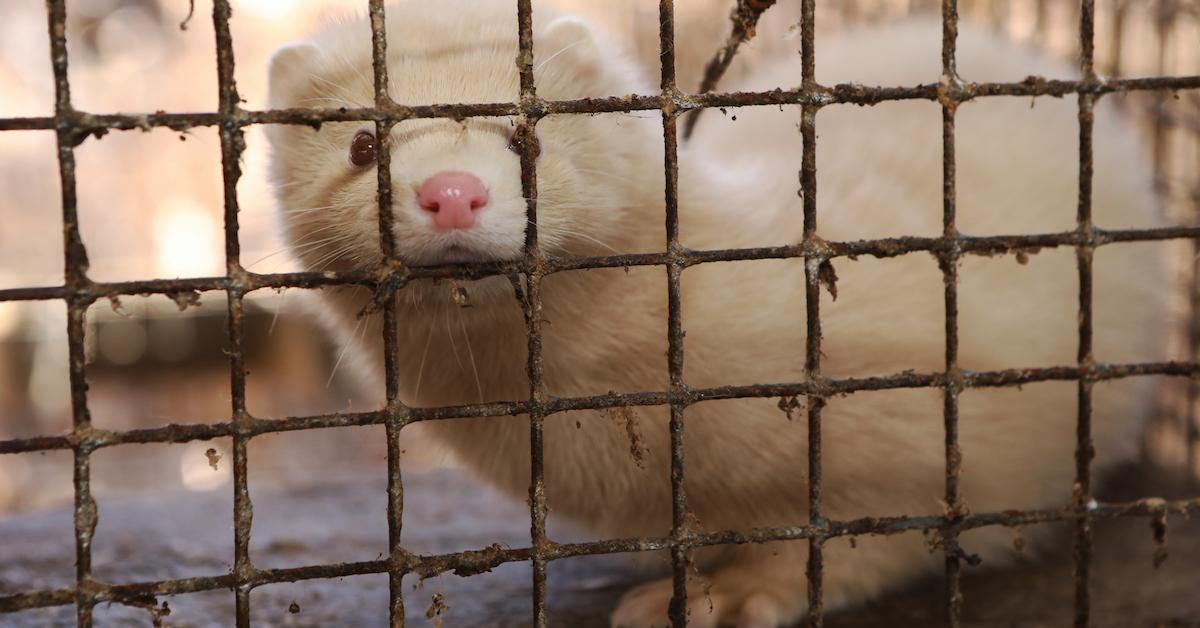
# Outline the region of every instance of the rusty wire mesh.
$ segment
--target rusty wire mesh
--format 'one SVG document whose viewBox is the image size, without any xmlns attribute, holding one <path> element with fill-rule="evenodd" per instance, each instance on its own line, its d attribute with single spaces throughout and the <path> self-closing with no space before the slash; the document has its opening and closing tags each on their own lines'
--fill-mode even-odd
<svg viewBox="0 0 1200 628">
<path fill-rule="evenodd" d="M 1200 513 L 1200 499 L 1096 503 L 1091 492 L 1091 391 L 1096 381 L 1144 375 L 1196 378 L 1200 330 L 1192 313 L 1190 361 L 1097 364 L 1092 355 L 1092 260 L 1095 247 L 1124 242 L 1200 238 L 1200 225 L 1114 231 L 1095 228 L 1091 220 L 1093 108 L 1106 94 L 1144 92 L 1197 95 L 1200 75 L 1103 78 L 1095 71 L 1095 0 L 1078 4 L 1079 79 L 978 83 L 957 81 L 955 57 L 959 9 L 955 0 L 942 0 L 942 80 L 936 84 L 896 87 L 824 86 L 815 82 L 815 1 L 800 0 L 801 87 L 756 93 L 710 93 L 741 41 L 753 35 L 754 20 L 774 2 L 742 0 L 734 13 L 734 35 L 714 60 L 699 95 L 680 91 L 675 77 L 673 1 L 659 0 L 661 94 L 546 102 L 537 96 L 532 67 L 533 30 L 531 0 L 517 0 L 520 91 L 518 102 L 410 107 L 394 102 L 388 94 L 384 0 L 369 0 L 375 95 L 374 107 L 343 110 L 299 109 L 255 111 L 241 109 L 235 80 L 228 0 L 213 1 L 220 105 L 215 113 L 157 113 L 145 115 L 93 115 L 73 108 L 67 71 L 66 0 L 46 0 L 56 96 L 54 116 L 0 119 L 0 130 L 46 129 L 56 131 L 62 196 L 65 279 L 59 287 L 0 289 L 0 301 L 63 299 L 67 305 L 73 428 L 69 435 L 0 440 L 0 454 L 70 449 L 74 456 L 75 587 L 0 596 L 0 612 L 74 604 L 79 626 L 90 626 L 96 604 L 154 605 L 156 596 L 220 589 L 234 590 L 237 626 L 249 626 L 251 589 L 270 583 L 381 573 L 390 575 L 390 622 L 404 624 L 403 575 L 474 574 L 514 560 L 533 564 L 533 624 L 546 625 L 546 564 L 570 556 L 669 550 L 675 588 L 669 614 L 674 626 L 686 625 L 687 574 L 694 548 L 720 544 L 804 539 L 808 541 L 808 621 L 822 626 L 823 542 L 835 537 L 923 530 L 939 534 L 945 557 L 947 623 L 960 625 L 960 565 L 973 560 L 957 544 L 959 532 L 980 527 L 1061 521 L 1074 523 L 1075 625 L 1088 625 L 1092 521 L 1102 518 L 1148 516 L 1164 532 L 1167 515 Z M 261 274 L 246 271 L 239 258 L 237 185 L 246 126 L 265 123 L 315 125 L 325 121 L 370 121 L 380 137 L 404 119 L 512 115 L 519 121 L 521 180 L 529 220 L 523 259 L 514 262 L 408 268 L 396 259 L 392 231 L 389 145 L 381 142 L 377 169 L 380 237 L 385 259 L 377 269 L 345 272 Z M 214 125 L 221 135 L 226 273 L 220 277 L 99 283 L 88 278 L 88 258 L 76 218 L 75 149 L 84 140 L 116 130 L 164 127 L 177 130 Z M 186 442 L 225 436 L 233 438 L 235 557 L 230 574 L 115 585 L 94 580 L 90 560 L 98 512 L 89 487 L 91 453 L 117 444 Z M 249 558 L 252 506 L 247 484 L 247 442 L 268 432 L 373 424 L 387 427 L 389 555 L 378 560 L 277 569 L 258 569 Z M 229 421 L 120 431 L 96 429 L 90 421 L 84 351 L 85 310 L 98 299 L 145 294 L 187 295 L 209 289 L 227 294 L 232 408 Z M 538 247 L 535 125 L 548 114 L 660 110 L 664 135 L 666 240 L 663 252 L 578 259 L 547 256 Z M 378 411 L 263 419 L 246 412 L 242 298 L 257 289 L 285 287 L 308 288 L 350 284 L 371 287 L 383 319 L 387 406 Z M 804 240 L 790 246 L 694 251 L 679 244 L 677 123 L 682 114 L 707 108 L 748 105 L 798 105 L 801 109 Z M 834 103 L 870 104 L 903 98 L 941 103 L 943 159 L 943 235 L 830 243 L 818 237 L 816 173 L 817 112 Z M 531 420 L 530 546 L 521 548 L 489 547 L 446 555 L 415 555 L 400 545 L 403 498 L 398 432 L 417 421 L 527 414 Z M 1079 185 L 1076 229 L 1067 232 L 985 237 L 967 237 L 956 230 L 955 115 L 958 104 L 978 97 L 1073 95 L 1078 97 Z M 546 416 L 569 410 L 669 404 L 673 527 L 669 536 L 558 544 L 546 536 L 543 424 Z M 395 294 L 410 280 L 443 278 L 471 279 L 494 275 L 526 279 L 518 293 L 528 330 L 529 399 L 438 408 L 409 408 L 399 399 Z M 702 533 L 689 529 L 684 481 L 684 411 L 690 404 L 717 399 L 806 396 L 808 419 L 809 520 L 786 527 Z M 547 396 L 543 386 L 540 293 L 544 276 L 573 269 L 664 265 L 668 289 L 669 390 L 563 398 Z M 860 391 L 933 386 L 944 390 L 945 513 L 941 516 L 829 520 L 822 512 L 821 415 L 826 398 Z M 680 280 L 683 269 L 701 263 L 774 258 L 804 258 L 807 317 L 804 381 L 697 389 L 684 383 Z M 965 388 L 1018 385 L 1042 381 L 1077 381 L 1078 409 L 1074 499 L 1068 505 L 1041 510 L 968 513 L 959 493 L 958 397 Z M 820 297 L 822 270 L 832 259 L 865 255 L 888 257 L 920 251 L 936 255 L 944 277 L 945 370 L 836 380 L 822 376 Z M 1078 351 L 1076 364 L 969 373 L 958 366 L 958 262 L 963 256 L 1068 246 L 1076 250 L 1079 281 Z M 1196 280 L 1191 281 L 1191 306 L 1200 304 Z M 1197 440 L 1195 418 L 1189 414 L 1188 437 Z M 1189 413 L 1199 392 L 1191 385 Z M 1200 214 L 1199 184 L 1192 197 Z M 1171 124 L 1159 118 L 1157 134 Z"/>
</svg>

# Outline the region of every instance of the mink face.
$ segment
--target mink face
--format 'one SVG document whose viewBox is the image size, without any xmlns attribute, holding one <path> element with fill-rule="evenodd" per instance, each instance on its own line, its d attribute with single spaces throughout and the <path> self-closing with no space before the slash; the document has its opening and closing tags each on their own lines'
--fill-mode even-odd
<svg viewBox="0 0 1200 628">
<path fill-rule="evenodd" d="M 511 260 L 522 256 L 527 222 L 527 203 L 522 193 L 515 118 L 414 119 L 397 124 L 386 138 L 376 138 L 373 123 L 326 123 L 318 130 L 302 127 L 272 127 L 273 173 L 292 249 L 310 270 L 361 268 L 379 262 L 376 159 L 381 145 L 386 143 L 391 155 L 392 207 L 397 255 L 409 265 Z M 552 254 L 612 254 L 633 189 L 612 182 L 641 180 L 644 160 L 654 152 L 654 117 L 562 115 L 537 120 L 535 134 L 540 150 L 537 166 L 538 226 L 541 245 Z M 435 11 L 403 11 L 404 18 L 388 21 L 389 96 L 402 105 L 515 102 L 519 98 L 515 9 L 512 4 L 451 1 Z M 375 101 L 369 36 L 336 25 L 311 40 L 281 49 L 271 61 L 271 107 L 370 107 Z M 587 25 L 570 17 L 550 21 L 535 37 L 535 80 L 539 97 L 556 100 L 644 91 L 627 65 L 613 59 Z M 469 12 L 486 15 L 468 22 L 446 17 Z"/>
</svg>

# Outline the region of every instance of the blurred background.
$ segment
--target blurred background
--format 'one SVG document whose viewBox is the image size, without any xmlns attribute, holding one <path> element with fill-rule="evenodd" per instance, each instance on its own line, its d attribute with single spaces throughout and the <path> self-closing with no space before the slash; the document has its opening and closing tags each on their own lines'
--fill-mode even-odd
<svg viewBox="0 0 1200 628">
<path fill-rule="evenodd" d="M 77 150 L 80 224 L 96 281 L 221 275 L 224 269 L 219 141 L 213 128 L 197 128 L 181 133 L 165 129 L 117 132 L 85 141 Z M 230 409 L 224 294 L 212 293 L 186 309 L 165 296 L 96 302 L 87 315 L 90 405 L 96 427 L 118 429 L 228 420 Z M 192 18 L 188 0 L 77 0 L 67 2 L 71 88 L 75 108 L 92 113 L 214 111 L 218 103 L 210 0 L 196 0 Z M 247 297 L 248 404 L 254 416 L 277 417 L 373 408 L 378 399 L 359 396 L 335 365 L 339 352 L 305 314 L 312 294 L 297 289 L 257 292 Z M 0 288 L 61 285 L 63 247 L 54 131 L 0 132 L 0 259 Z M 0 440 L 70 431 L 65 309 L 61 302 L 0 302 Z M 1108 76 L 1200 75 L 1200 2 L 1181 0 L 1097 0 L 1097 65 Z M 230 479 L 227 441 L 116 447 L 96 453 L 92 487 L 99 498 L 152 493 L 226 493 Z M 1141 124 L 1167 206 L 1181 224 L 1194 224 L 1200 208 L 1200 93 L 1111 96 Z M 356 428 L 258 437 L 250 461 L 254 485 L 304 486 L 336 473 L 380 475 L 385 452 L 382 428 Z M 302 37 L 329 17 L 362 11 L 363 0 L 232 0 L 237 85 L 246 109 L 266 108 L 265 63 L 276 46 Z M 43 0 L 4 0 L 0 13 L 0 117 L 53 115 L 53 89 Z M 240 188 L 242 261 L 254 273 L 284 272 L 300 269 L 283 245 L 266 176 L 267 151 L 261 127 L 249 127 Z M 961 0 L 963 18 L 982 21 L 1066 59 L 1077 53 L 1078 3 L 1062 0 Z M 70 452 L 0 456 L 0 518 L 68 505 L 72 497 Z M 657 70 L 657 3 L 634 0 L 562 0 L 558 3 L 592 18 L 634 51 L 652 77 Z M 702 67 L 727 32 L 728 1 L 677 2 L 681 87 L 697 87 Z M 1164 417 L 1147 431 L 1147 457 L 1156 467 L 1200 478 L 1200 448 L 1186 438 L 1196 396 L 1180 390 L 1164 396 Z M 919 0 L 843 0 L 818 4 L 820 30 L 921 11 L 936 11 L 935 3 Z M 771 52 L 796 48 L 794 8 L 781 3 L 765 17 L 758 37 L 738 56 L 731 77 Z M 1179 278 L 1180 295 L 1195 294 L 1193 276 Z M 1179 342 L 1196 345 L 1200 331 L 1181 329 Z M 412 464 L 434 466 L 434 454 Z"/>
</svg>

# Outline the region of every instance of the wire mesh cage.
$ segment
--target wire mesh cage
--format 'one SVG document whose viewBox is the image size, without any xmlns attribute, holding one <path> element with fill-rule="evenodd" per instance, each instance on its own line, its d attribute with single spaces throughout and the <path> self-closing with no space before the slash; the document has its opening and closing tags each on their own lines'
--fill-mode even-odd
<svg viewBox="0 0 1200 628">
<path fill-rule="evenodd" d="M 1092 490 L 1092 387 L 1098 382 L 1136 376 L 1167 376 L 1188 381 L 1187 397 L 1169 430 L 1183 445 L 1182 463 L 1195 470 L 1200 452 L 1196 375 L 1200 370 L 1200 277 L 1189 277 L 1190 320 L 1187 361 L 1098 363 L 1093 356 L 1093 256 L 1096 248 L 1117 243 L 1192 239 L 1194 252 L 1200 226 L 1177 226 L 1120 230 L 1099 229 L 1092 222 L 1093 111 L 1100 98 L 1121 96 L 1148 126 L 1161 193 L 1191 223 L 1200 211 L 1200 77 L 1176 60 L 1197 52 L 1195 41 L 1200 5 L 1184 2 L 982 2 L 969 7 L 999 26 L 1037 33 L 1069 24 L 1081 75 L 1078 80 L 1027 79 L 1023 81 L 978 83 L 958 79 L 956 54 L 959 7 L 955 0 L 941 2 L 941 82 L 907 86 L 821 85 L 815 76 L 817 17 L 851 21 L 927 8 L 924 3 L 852 2 L 819 10 L 814 0 L 799 2 L 798 40 L 804 66 L 799 88 L 757 92 L 716 92 L 718 82 L 773 1 L 741 0 L 733 11 L 729 38 L 708 67 L 696 93 L 676 80 L 674 2 L 658 2 L 660 93 L 551 101 L 538 97 L 533 64 L 533 11 L 530 0 L 517 0 L 519 98 L 513 102 L 411 106 L 395 102 L 389 94 L 385 0 L 369 0 L 375 102 L 366 108 L 261 110 L 243 109 L 235 79 L 230 0 L 213 2 L 219 108 L 209 113 L 92 114 L 75 108 L 68 79 L 67 0 L 46 0 L 55 93 L 54 116 L 0 118 L 0 131 L 53 130 L 57 139 L 64 252 L 62 285 L 0 289 L 0 302 L 54 300 L 66 303 L 72 428 L 69 434 L 0 440 L 0 455 L 59 450 L 73 455 L 75 586 L 0 595 L 0 613 L 74 604 L 78 626 L 91 626 L 96 606 L 111 603 L 153 608 L 162 595 L 232 589 L 237 626 L 250 625 L 252 589 L 275 583 L 387 573 L 391 625 L 404 624 L 404 575 L 476 574 L 512 561 L 532 563 L 533 625 L 546 626 L 547 568 L 552 561 L 578 556 L 662 550 L 671 556 L 674 590 L 669 615 L 674 626 L 687 625 L 687 580 L 694 550 L 712 545 L 790 540 L 808 543 L 808 625 L 823 625 L 823 544 L 832 538 L 922 530 L 935 534 L 945 557 L 945 619 L 952 627 L 962 624 L 962 567 L 973 558 L 957 544 L 961 532 L 983 527 L 1065 522 L 1073 526 L 1074 624 L 1092 623 L 1089 589 L 1093 523 L 1104 518 L 1146 517 L 1161 542 L 1168 516 L 1200 513 L 1200 499 L 1098 502 Z M 391 160 L 387 143 L 379 143 L 377 171 L 381 265 L 370 271 L 260 273 L 248 271 L 241 258 L 238 188 L 246 127 L 268 124 L 310 125 L 339 121 L 371 122 L 380 138 L 406 119 L 508 116 L 517 119 L 522 188 L 529 222 L 521 261 L 410 268 L 399 261 L 393 234 Z M 92 280 L 77 213 L 76 148 L 89 139 L 114 131 L 156 128 L 214 127 L 219 135 L 223 186 L 225 271 L 221 276 L 108 282 Z M 232 440 L 234 553 L 229 573 L 126 584 L 106 584 L 94 576 L 91 551 L 99 514 L 90 487 L 92 455 L 99 449 L 125 444 L 190 442 L 217 438 Z M 375 560 L 267 570 L 251 561 L 252 504 L 248 484 L 248 443 L 263 434 L 331 427 L 381 425 L 387 431 L 388 554 Z M 230 415 L 224 422 L 119 430 L 94 427 L 89 410 L 86 311 L 99 300 L 158 293 L 186 302 L 202 291 L 224 291 L 229 355 Z M 536 125 L 549 115 L 659 111 L 663 127 L 666 238 L 660 252 L 584 258 L 554 257 L 539 247 Z M 372 290 L 374 312 L 383 319 L 386 406 L 382 409 L 266 419 L 248 412 L 246 397 L 246 297 L 257 290 L 355 285 Z M 799 174 L 803 200 L 804 238 L 791 246 L 694 251 L 679 242 L 679 140 L 704 109 L 764 105 L 799 106 L 803 144 Z M 817 219 L 817 111 L 833 104 L 870 105 L 893 100 L 928 100 L 941 106 L 943 211 L 941 236 L 824 241 Z M 531 461 L 528 546 L 512 548 L 497 545 L 451 554 L 415 554 L 401 543 L 404 496 L 399 441 L 402 427 L 427 420 L 528 415 Z M 1065 232 L 975 237 L 959 233 L 956 202 L 955 119 L 958 105 L 975 99 L 1071 95 L 1078 97 L 1078 184 L 1075 228 Z M 667 536 L 561 544 L 548 538 L 544 424 L 548 416 L 572 410 L 652 406 L 670 406 L 671 531 Z M 474 278 L 512 276 L 527 330 L 529 396 L 523 400 L 432 408 L 409 407 L 398 387 L 397 292 L 413 280 Z M 804 399 L 808 439 L 808 505 L 809 519 L 787 527 L 701 532 L 691 527 L 684 481 L 684 409 L 704 401 L 743 398 Z M 569 397 L 550 396 L 544 384 L 541 297 L 544 277 L 573 269 L 662 267 L 666 276 L 669 386 L 664 390 Z M 831 396 L 904 388 L 940 388 L 943 401 L 945 513 L 941 516 L 832 520 L 822 509 L 822 409 Z M 695 388 L 685 382 L 681 274 L 702 263 L 792 258 L 804 261 L 807 326 L 803 381 Z M 972 513 L 960 493 L 959 395 L 970 388 L 1013 386 L 1047 381 L 1076 381 L 1078 402 L 1074 489 L 1072 502 L 1053 509 Z M 944 283 L 944 369 L 864 378 L 832 378 L 823 374 L 821 295 L 833 259 L 863 256 L 888 257 L 926 251 L 938 259 Z M 958 262 L 966 257 L 1056 247 L 1075 250 L 1079 282 L 1076 363 L 979 372 L 962 369 L 958 356 Z M 1147 64 L 1132 62 L 1123 52 L 1136 37 L 1149 38 L 1158 54 Z M 1113 41 L 1108 58 L 1097 58 L 1095 40 L 1102 23 Z"/>
</svg>

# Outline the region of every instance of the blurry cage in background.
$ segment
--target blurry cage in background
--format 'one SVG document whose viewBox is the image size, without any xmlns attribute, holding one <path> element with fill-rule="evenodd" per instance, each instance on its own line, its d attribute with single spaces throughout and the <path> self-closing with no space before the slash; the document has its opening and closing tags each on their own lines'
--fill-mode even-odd
<svg viewBox="0 0 1200 628">
<path fill-rule="evenodd" d="M 1198 5 L 1172 1 L 1116 2 L 1099 8 L 1115 32 L 1113 60 L 1097 59 L 1094 47 L 1098 10 L 1094 2 L 988 2 L 980 8 L 1002 26 L 1031 15 L 1035 33 L 1063 8 L 1076 28 L 1082 79 L 980 84 L 954 81 L 901 87 L 821 86 L 814 79 L 815 0 L 802 0 L 799 37 L 803 61 L 801 88 L 768 92 L 687 94 L 675 82 L 673 2 L 660 0 L 661 94 L 549 102 L 538 98 L 533 78 L 531 0 L 517 0 L 520 98 L 514 103 L 406 107 L 388 96 L 384 0 L 370 0 L 375 86 L 375 107 L 351 110 L 243 111 L 234 80 L 229 0 L 213 0 L 220 106 L 214 114 L 89 115 L 73 109 L 67 71 L 66 0 L 48 0 L 48 22 L 56 93 L 55 116 L 0 119 L 0 130 L 53 129 L 58 137 L 66 277 L 61 287 L 0 289 L 0 301 L 59 300 L 66 301 L 72 433 L 0 441 L 0 454 L 71 449 L 74 457 L 76 584 L 73 588 L 0 595 L 0 613 L 74 603 L 79 626 L 91 626 L 93 607 L 104 602 L 153 607 L 156 596 L 220 589 L 234 590 L 237 626 L 248 626 L 250 589 L 270 583 L 374 573 L 390 574 L 390 623 L 404 623 L 402 575 L 472 574 L 514 561 L 533 562 L 533 624 L 545 626 L 547 562 L 571 556 L 669 550 L 676 591 L 669 612 L 674 625 L 686 625 L 686 579 L 693 548 L 724 543 L 808 540 L 809 624 L 822 625 L 823 542 L 833 537 L 924 530 L 937 535 L 946 558 L 946 618 L 953 627 L 961 622 L 960 568 L 972 559 L 956 543 L 960 531 L 985 526 L 1065 521 L 1074 524 L 1075 625 L 1088 625 L 1092 520 L 1128 516 L 1149 517 L 1161 544 L 1168 515 L 1200 513 L 1200 499 L 1098 503 L 1091 494 L 1090 390 L 1095 381 L 1143 375 L 1185 376 L 1191 384 L 1183 433 L 1193 465 L 1196 445 L 1197 312 L 1193 310 L 1189 362 L 1095 364 L 1091 354 L 1093 250 L 1108 243 L 1200 238 L 1200 226 L 1111 231 L 1096 229 L 1091 221 L 1092 112 L 1098 98 L 1112 94 L 1146 94 L 1148 110 L 1160 181 L 1178 209 L 1187 205 L 1192 224 L 1200 213 L 1200 187 L 1195 170 L 1178 175 L 1179 151 L 1200 151 L 1194 107 L 1171 107 L 1176 98 L 1195 105 L 1200 94 L 1200 75 L 1172 75 L 1167 66 L 1169 49 L 1196 44 L 1173 34 L 1196 28 Z M 245 126 L 264 123 L 317 124 L 323 121 L 371 121 L 382 136 L 401 120 L 436 117 L 515 116 L 525 137 L 545 115 L 660 110 L 665 142 L 666 243 L 664 253 L 565 259 L 545 256 L 537 247 L 536 142 L 521 142 L 521 178 L 531 220 L 522 261 L 408 269 L 395 256 L 389 211 L 378 212 L 384 261 L 378 270 L 335 273 L 256 274 L 245 271 L 240 259 L 237 191 Z M 76 215 L 75 147 L 91 136 L 149 125 L 177 130 L 214 125 L 220 134 L 224 188 L 226 275 L 218 277 L 100 283 L 89 280 L 87 256 Z M 115 586 L 93 580 L 91 544 L 99 516 L 90 490 L 90 456 L 96 449 L 124 443 L 181 442 L 228 436 L 233 440 L 235 550 L 231 573 Z M 263 570 L 250 562 L 251 504 L 247 486 L 247 442 L 260 433 L 367 424 L 387 426 L 389 554 L 380 560 Z M 92 427 L 88 407 L 85 312 L 92 303 L 125 295 L 165 294 L 185 303 L 200 291 L 225 291 L 232 411 L 229 421 L 111 432 Z M 800 105 L 804 241 L 785 247 L 699 251 L 682 248 L 678 240 L 677 171 L 678 119 L 693 109 L 748 105 Z M 941 237 L 827 242 L 816 236 L 816 111 L 833 103 L 871 104 L 903 98 L 940 102 L 943 114 L 944 231 Z M 262 419 L 246 411 L 247 294 L 257 290 L 287 287 L 312 288 L 349 284 L 369 287 L 384 321 L 387 406 L 380 411 Z M 398 433 L 406 423 L 460 417 L 528 414 L 531 420 L 530 544 L 516 549 L 493 545 L 479 550 L 428 556 L 412 554 L 399 545 L 403 494 Z M 975 97 L 1078 96 L 1079 186 L 1077 228 L 1070 232 L 978 238 L 960 235 L 955 228 L 955 107 Z M 670 405 L 672 524 L 670 536 L 559 545 L 546 537 L 542 422 L 553 412 L 640 405 Z M 524 287 L 517 290 L 528 328 L 529 400 L 427 409 L 405 407 L 396 387 L 396 292 L 410 280 L 469 279 L 492 275 L 524 276 Z M 807 401 L 810 518 L 791 527 L 704 533 L 689 528 L 684 483 L 683 410 L 702 399 L 802 397 Z M 547 397 L 542 388 L 540 285 L 546 275 L 569 269 L 664 265 L 668 284 L 669 390 L 568 398 Z M 871 388 L 943 388 L 946 468 L 944 516 L 831 521 L 822 516 L 821 416 L 825 398 Z M 684 383 L 679 277 L 684 268 L 704 262 L 803 257 L 806 263 L 807 335 L 804 382 L 693 389 Z M 831 259 L 862 255 L 886 257 L 917 251 L 930 252 L 940 259 L 945 281 L 947 355 L 944 372 L 897 374 L 854 380 L 821 376 L 820 273 Z M 1073 502 L 1053 509 L 969 514 L 959 495 L 958 396 L 964 388 L 1018 385 L 1049 380 L 1077 381 L 1079 398 L 1075 488 Z M 1063 246 L 1076 249 L 1080 280 L 1078 362 L 1071 366 L 964 373 L 956 362 L 957 261 L 964 256 Z M 1105 68 L 1119 70 L 1126 15 L 1147 10 L 1156 18 L 1159 65 L 1144 78 L 1100 78 Z M 734 12 L 732 41 L 720 54 L 732 56 L 770 0 L 743 0 Z M 958 9 L 954 0 L 943 0 L 942 76 L 954 78 Z M 379 146 L 378 206 L 390 207 L 391 187 L 387 144 Z M 870 16 L 875 2 L 850 2 L 840 12 Z M 1200 303 L 1194 276 L 1189 289 L 1193 307 Z M 720 55 L 711 72 L 720 75 Z"/>
<path fill-rule="evenodd" d="M 228 370 L 227 301 L 218 293 L 199 294 L 186 292 L 169 299 L 118 300 L 91 307 L 86 319 L 84 356 L 91 377 L 105 376 L 105 385 L 122 378 L 131 381 L 152 372 L 162 382 L 166 377 L 184 381 L 199 371 Z M 0 413 L 3 427 L 11 434 L 41 433 L 55 429 L 63 413 L 64 397 L 69 394 L 67 382 L 59 381 L 66 372 L 66 335 L 59 317 L 34 309 L 0 311 Z M 334 378 L 325 379 L 319 372 L 329 373 L 336 356 L 313 323 L 302 317 L 279 317 L 284 295 L 272 293 L 270 299 L 247 299 L 245 311 L 247 338 L 243 349 L 272 365 L 293 364 L 293 373 L 310 374 L 333 386 Z M 159 390 L 139 390 L 142 402 L 169 403 L 174 386 Z M 296 381 L 315 386 L 310 378 L 300 378 Z M 5 514 L 5 502 L 0 498 L 0 517 Z"/>
</svg>

